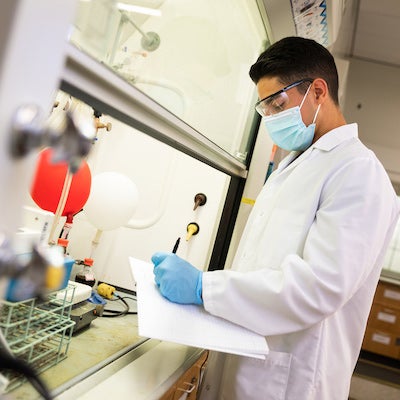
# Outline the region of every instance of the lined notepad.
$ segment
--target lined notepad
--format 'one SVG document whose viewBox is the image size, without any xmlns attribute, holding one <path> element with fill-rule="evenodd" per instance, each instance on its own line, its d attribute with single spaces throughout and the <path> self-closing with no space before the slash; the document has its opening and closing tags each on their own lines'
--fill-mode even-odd
<svg viewBox="0 0 400 400">
<path fill-rule="evenodd" d="M 137 296 L 139 335 L 145 337 L 173 342 L 200 348 L 264 359 L 268 352 L 268 346 L 264 337 L 256 333 L 221 318 L 212 315 L 204 310 L 203 306 L 191 305 L 182 305 L 170 302 L 161 295 L 154 281 L 153 268 L 152 264 L 130 257 L 130 263 L 132 272 L 137 285 Z"/>
</svg>

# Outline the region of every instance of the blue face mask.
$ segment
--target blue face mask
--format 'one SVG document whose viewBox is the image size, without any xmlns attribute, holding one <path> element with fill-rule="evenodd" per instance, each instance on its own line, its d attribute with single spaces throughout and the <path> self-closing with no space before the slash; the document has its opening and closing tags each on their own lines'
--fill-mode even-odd
<svg viewBox="0 0 400 400">
<path fill-rule="evenodd" d="M 319 104 L 312 123 L 308 126 L 305 125 L 302 119 L 300 110 L 307 95 L 310 88 L 309 88 L 306 93 L 300 106 L 293 107 L 273 115 L 264 118 L 264 122 L 268 132 L 273 142 L 280 148 L 290 151 L 302 151 L 308 148 L 312 143 L 314 137 L 315 127 L 315 122 L 321 105 Z"/>
</svg>

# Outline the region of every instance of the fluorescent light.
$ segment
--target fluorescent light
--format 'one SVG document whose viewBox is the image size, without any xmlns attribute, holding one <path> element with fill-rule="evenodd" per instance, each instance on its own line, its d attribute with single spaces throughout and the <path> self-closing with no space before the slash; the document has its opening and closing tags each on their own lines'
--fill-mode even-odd
<svg viewBox="0 0 400 400">
<path fill-rule="evenodd" d="M 149 15 L 154 16 L 161 16 L 161 10 L 133 5 L 121 2 L 117 2 L 119 3 L 116 3 L 117 8 L 121 10 L 132 12 Z"/>
</svg>

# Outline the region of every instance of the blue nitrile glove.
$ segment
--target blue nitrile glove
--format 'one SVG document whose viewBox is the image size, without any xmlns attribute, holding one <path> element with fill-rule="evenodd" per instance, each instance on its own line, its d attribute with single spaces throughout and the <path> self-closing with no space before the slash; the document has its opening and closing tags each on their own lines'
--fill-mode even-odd
<svg viewBox="0 0 400 400">
<path fill-rule="evenodd" d="M 183 259 L 172 253 L 156 252 L 151 259 L 154 265 L 154 269 L 155 281 L 162 295 L 172 302 L 183 304 L 203 304 L 202 295 L 202 272 Z"/>
</svg>

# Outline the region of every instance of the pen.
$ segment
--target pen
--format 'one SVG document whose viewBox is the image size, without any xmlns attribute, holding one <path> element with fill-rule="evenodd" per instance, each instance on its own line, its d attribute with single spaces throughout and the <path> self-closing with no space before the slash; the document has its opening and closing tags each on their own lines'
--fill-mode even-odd
<svg viewBox="0 0 400 400">
<path fill-rule="evenodd" d="M 180 237 L 177 238 L 179 239 L 177 239 L 172 251 L 173 254 L 174 252 L 174 255 L 177 251 L 180 241 Z"/>
</svg>

